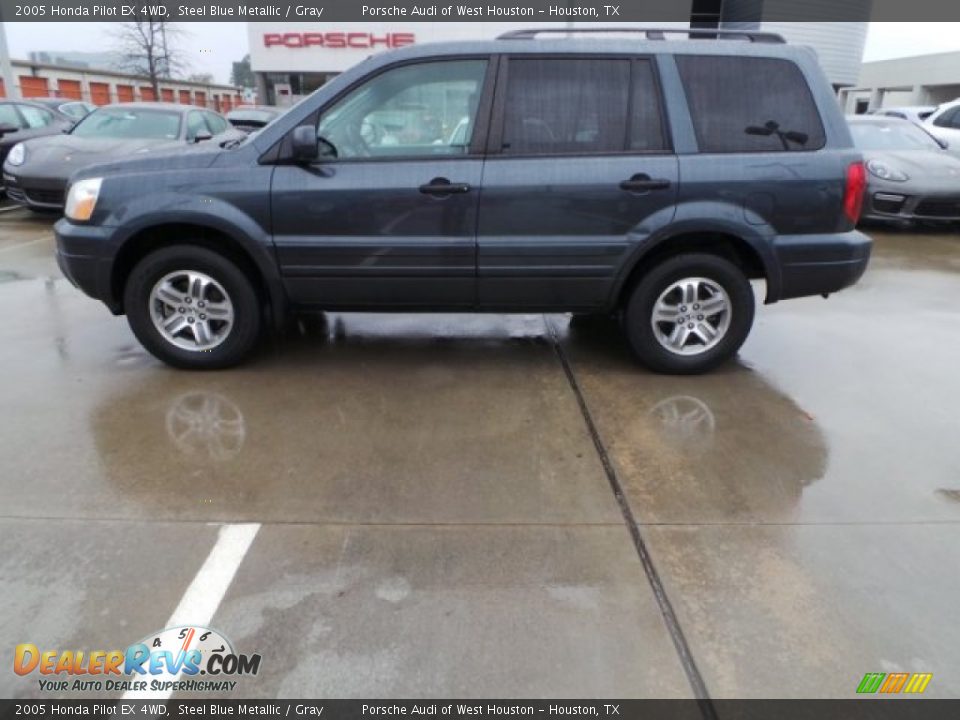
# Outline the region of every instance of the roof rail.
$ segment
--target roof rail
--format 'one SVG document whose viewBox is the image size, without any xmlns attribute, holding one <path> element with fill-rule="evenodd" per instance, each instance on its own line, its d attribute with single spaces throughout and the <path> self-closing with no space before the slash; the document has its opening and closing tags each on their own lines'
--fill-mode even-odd
<svg viewBox="0 0 960 720">
<path fill-rule="evenodd" d="M 654 28 L 630 27 L 573 28 L 536 28 L 516 30 L 499 35 L 497 39 L 522 40 L 532 39 L 541 34 L 596 34 L 641 33 L 649 40 L 666 40 L 666 34 L 685 34 L 691 39 L 738 39 L 752 42 L 777 43 L 786 43 L 785 39 L 778 33 L 702 28 Z"/>
</svg>

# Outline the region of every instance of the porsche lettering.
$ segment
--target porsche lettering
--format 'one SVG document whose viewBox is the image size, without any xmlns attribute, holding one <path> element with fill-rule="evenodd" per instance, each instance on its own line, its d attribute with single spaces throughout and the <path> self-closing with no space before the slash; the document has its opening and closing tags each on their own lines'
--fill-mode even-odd
<svg viewBox="0 0 960 720">
<path fill-rule="evenodd" d="M 290 32 L 288 33 L 264 33 L 263 38 L 264 46 L 268 48 L 273 47 L 299 48 L 314 47 L 323 47 L 333 49 L 393 49 L 413 44 L 416 36 L 412 33 L 400 32 L 395 33 L 343 32 Z"/>
</svg>

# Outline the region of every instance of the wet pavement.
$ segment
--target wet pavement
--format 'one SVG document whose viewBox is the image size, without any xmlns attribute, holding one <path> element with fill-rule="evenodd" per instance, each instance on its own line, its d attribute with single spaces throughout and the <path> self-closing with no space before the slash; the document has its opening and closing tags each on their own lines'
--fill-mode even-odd
<svg viewBox="0 0 960 720">
<path fill-rule="evenodd" d="M 876 257 L 861 284 L 828 300 L 805 299 L 759 308 L 756 326 L 737 361 L 706 377 L 653 376 L 632 362 L 612 320 L 532 315 L 333 315 L 304 324 L 298 337 L 266 344 L 255 361 L 234 371 L 204 374 L 169 370 L 140 349 L 125 323 L 66 283 L 53 263 L 50 220 L 15 211 L 0 214 L 0 394 L 4 411 L 0 416 L 0 648 L 8 668 L 14 645 L 28 641 L 44 648 L 105 650 L 125 647 L 179 619 L 215 627 L 240 651 L 263 656 L 260 675 L 239 681 L 242 697 L 692 697 L 851 697 L 864 672 L 933 672 L 926 696 L 960 696 L 960 581 L 955 549 L 960 543 L 960 458 L 955 404 L 960 392 L 959 234 L 873 230 Z M 204 582 L 230 528 L 250 532 L 221 591 Z M 36 680 L 0 672 L 0 696 L 43 697 Z"/>
</svg>

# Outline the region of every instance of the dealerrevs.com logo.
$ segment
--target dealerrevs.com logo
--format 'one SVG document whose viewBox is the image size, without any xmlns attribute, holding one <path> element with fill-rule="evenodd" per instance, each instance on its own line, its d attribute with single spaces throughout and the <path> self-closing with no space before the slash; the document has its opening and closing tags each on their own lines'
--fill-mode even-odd
<svg viewBox="0 0 960 720">
<path fill-rule="evenodd" d="M 237 684 L 236 677 L 255 676 L 259 672 L 261 656 L 236 653 L 228 640 L 215 630 L 198 626 L 177 626 L 152 634 L 122 650 L 41 650 L 32 642 L 16 645 L 13 671 L 20 676 L 37 676 L 40 690 L 46 692 L 83 691 L 159 692 L 184 691 L 210 692 L 233 690 Z"/>
</svg>

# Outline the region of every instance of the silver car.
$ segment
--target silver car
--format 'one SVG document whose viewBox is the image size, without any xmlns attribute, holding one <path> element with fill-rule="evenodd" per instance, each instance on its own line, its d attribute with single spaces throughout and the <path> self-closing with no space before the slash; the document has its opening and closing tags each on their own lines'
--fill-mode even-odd
<svg viewBox="0 0 960 720">
<path fill-rule="evenodd" d="M 891 117 L 859 115 L 847 118 L 855 144 L 863 153 L 868 173 L 867 189 L 861 219 L 896 221 L 911 221 L 916 220 L 942 222 L 960 220 L 960 159 L 948 152 L 944 141 L 936 139 L 923 129 L 906 120 Z"/>
</svg>

